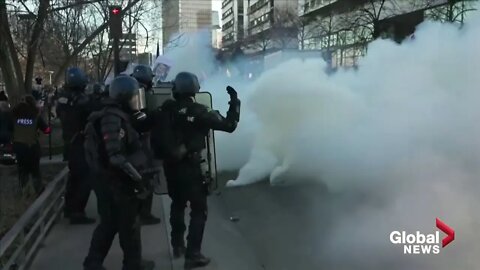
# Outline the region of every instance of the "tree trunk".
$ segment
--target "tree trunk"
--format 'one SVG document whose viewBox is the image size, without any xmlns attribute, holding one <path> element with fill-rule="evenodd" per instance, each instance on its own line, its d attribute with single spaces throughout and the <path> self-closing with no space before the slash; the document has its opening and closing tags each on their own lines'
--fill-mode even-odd
<svg viewBox="0 0 480 270">
<path fill-rule="evenodd" d="M 373 30 L 372 37 L 374 40 L 380 37 L 381 33 L 380 29 L 380 25 L 379 20 L 375 19 L 373 22 Z"/>
<path fill-rule="evenodd" d="M 457 0 L 448 0 L 447 5 L 447 21 L 450 22 L 454 22 L 454 12 L 456 1 Z"/>
<path fill-rule="evenodd" d="M 40 38 L 43 32 L 45 22 L 50 4 L 50 0 L 40 0 L 39 8 L 38 11 L 37 18 L 34 25 L 32 34 L 29 42 L 28 49 L 27 60 L 25 72 L 24 87 L 26 92 L 30 94 L 32 87 L 32 82 L 35 62 L 40 42 Z"/>
<path fill-rule="evenodd" d="M 7 92 L 11 100 L 16 101 L 21 95 L 25 93 L 23 82 L 23 78 L 21 66 L 17 57 L 17 53 L 15 47 L 10 30 L 8 16 L 6 7 L 6 3 L 4 1 L 0 5 L 0 67 L 4 79 Z"/>
</svg>

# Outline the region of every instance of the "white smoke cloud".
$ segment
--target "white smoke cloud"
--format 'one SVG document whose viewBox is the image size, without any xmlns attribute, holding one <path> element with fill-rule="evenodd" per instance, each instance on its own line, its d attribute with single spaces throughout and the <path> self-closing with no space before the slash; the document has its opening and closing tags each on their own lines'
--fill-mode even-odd
<svg viewBox="0 0 480 270">
<path fill-rule="evenodd" d="M 336 217 L 333 230 L 327 237 L 319 232 L 319 248 L 337 269 L 352 269 L 348 262 L 354 262 L 356 269 L 375 269 L 387 263 L 400 269 L 478 269 L 478 227 L 480 216 L 475 206 L 480 203 L 477 195 L 480 158 L 480 129 L 477 123 L 480 116 L 479 68 L 480 18 L 475 18 L 460 31 L 455 25 L 424 23 L 418 28 L 415 40 L 399 45 L 385 40 L 372 43 L 365 58 L 360 61 L 360 70 L 337 73 L 331 77 L 324 75 L 322 61 L 309 61 L 293 60 L 265 73 L 258 81 L 251 97 L 250 103 L 261 124 L 258 131 L 250 160 L 241 170 L 237 180 L 229 182 L 231 186 L 248 184 L 263 179 L 267 173 L 257 168 L 269 168 L 271 181 L 274 185 L 283 173 L 294 171 L 295 178 L 287 179 L 292 182 L 305 177 L 325 182 L 332 193 L 364 194 L 368 199 L 350 206 L 355 211 Z M 394 230 L 399 230 L 432 232 L 435 228 L 435 217 L 440 217 L 459 232 L 456 241 L 438 256 L 404 257 L 402 247 L 394 247 L 389 241 L 388 234 Z"/>
<path fill-rule="evenodd" d="M 251 110 L 248 110 L 248 98 L 254 89 L 251 86 L 251 82 L 247 82 L 243 80 L 233 80 L 226 74 L 225 70 L 219 70 L 217 61 L 215 59 L 215 53 L 211 48 L 211 42 L 208 30 L 192 33 L 186 33 L 173 37 L 171 41 L 172 47 L 167 50 L 165 56 L 173 60 L 174 64 L 168 75 L 167 80 L 173 80 L 178 72 L 186 71 L 191 72 L 197 75 L 201 81 L 201 91 L 209 91 L 212 95 L 214 108 L 225 114 L 228 109 L 228 105 L 229 97 L 226 91 L 226 86 L 231 85 L 237 90 L 243 106 L 241 120 L 237 129 L 233 134 L 226 134 L 222 132 L 216 132 L 217 158 L 217 163 L 219 170 L 237 170 L 247 162 L 252 148 L 254 135 L 257 128 L 257 124 L 256 117 Z"/>
<path fill-rule="evenodd" d="M 168 44 L 165 55 L 167 58 L 172 59 L 174 63 L 167 76 L 167 80 L 173 80 L 177 73 L 182 71 L 186 71 L 194 73 L 201 79 L 204 74 L 209 74 L 215 69 L 214 56 L 214 51 L 210 49 L 211 47 L 211 39 L 207 29 L 198 32 L 177 34 L 173 36 Z"/>
<path fill-rule="evenodd" d="M 391 265 L 393 269 L 449 269 L 476 270 L 480 264 L 478 256 L 480 236 L 477 231 L 480 223 L 480 213 L 477 212 L 480 168 L 480 129 L 477 123 L 480 118 L 480 77 L 477 73 L 480 69 L 480 17 L 477 13 L 460 31 L 456 25 L 425 23 L 418 27 L 415 38 L 400 45 L 385 40 L 373 42 L 369 47 L 367 56 L 363 58 L 357 71 L 341 71 L 331 76 L 324 74 L 325 63 L 320 60 L 292 60 L 266 72 L 255 83 L 233 83 L 223 76 L 206 81 L 204 87 L 213 92 L 216 107 L 225 111 L 228 98 L 223 88 L 229 83 L 236 85 L 244 102 L 242 120 L 237 133 L 217 136 L 218 158 L 222 169 L 233 169 L 242 166 L 238 178 L 229 182 L 228 186 L 247 185 L 269 177 L 272 184 L 310 179 L 321 181 L 327 185 L 331 193 L 349 197 L 347 201 L 333 202 L 331 208 L 340 208 L 347 204 L 348 211 L 337 210 L 331 233 L 318 232 L 319 253 L 330 261 L 333 269 L 379 269 L 380 265 Z M 457 239 L 437 256 L 403 256 L 401 247 L 392 246 L 387 235 L 393 230 L 422 231 L 427 233 L 435 230 L 435 217 L 440 217 L 457 231 Z M 315 209 L 305 209 L 312 212 L 314 222 L 323 223 L 322 217 L 315 218 Z"/>
</svg>

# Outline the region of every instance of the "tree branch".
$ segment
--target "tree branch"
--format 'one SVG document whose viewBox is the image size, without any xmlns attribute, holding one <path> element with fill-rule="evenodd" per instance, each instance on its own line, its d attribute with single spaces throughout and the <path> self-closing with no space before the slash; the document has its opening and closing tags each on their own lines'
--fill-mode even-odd
<svg viewBox="0 0 480 270">
<path fill-rule="evenodd" d="M 64 63 L 60 66 L 60 71 L 56 74 L 54 82 L 57 83 L 60 78 L 61 75 L 66 68 L 67 68 L 73 57 L 77 56 L 88 44 L 94 40 L 96 36 L 100 34 L 105 30 L 107 29 L 108 25 L 108 20 L 101 25 L 87 37 L 86 37 L 80 45 L 76 48 L 74 50 L 69 58 L 65 59 Z M 128 11 L 137 4 L 141 0 L 133 0 L 123 9 L 123 13 Z"/>
<path fill-rule="evenodd" d="M 68 9 L 79 6 L 88 4 L 92 4 L 100 2 L 102 2 L 105 0 L 87 0 L 85 1 L 78 1 L 74 3 L 65 5 L 65 6 L 54 8 L 49 9 L 49 10 L 46 12 L 51 13 Z"/>
<path fill-rule="evenodd" d="M 25 72 L 25 81 L 24 79 L 25 91 L 31 91 L 33 72 L 34 65 L 37 52 L 39 45 L 39 41 L 42 34 L 45 21 L 47 17 L 47 10 L 49 6 L 49 0 L 40 0 L 38 11 L 37 19 L 36 19 L 31 37 L 28 47 L 27 60 Z"/>
</svg>

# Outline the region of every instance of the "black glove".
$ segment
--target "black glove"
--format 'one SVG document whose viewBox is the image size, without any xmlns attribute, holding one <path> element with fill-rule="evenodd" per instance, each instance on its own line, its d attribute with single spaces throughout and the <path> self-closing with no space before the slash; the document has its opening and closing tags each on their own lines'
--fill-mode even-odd
<svg viewBox="0 0 480 270">
<path fill-rule="evenodd" d="M 136 182 L 140 182 L 142 181 L 142 177 L 139 172 L 135 169 L 131 163 L 127 162 L 123 164 L 122 168 L 125 173 L 134 181 Z"/>
<path fill-rule="evenodd" d="M 140 111 L 138 111 L 133 114 L 133 119 L 136 121 L 142 121 L 146 119 L 147 117 L 147 116 L 144 112 Z"/>
<path fill-rule="evenodd" d="M 237 100 L 238 98 L 237 92 L 236 91 L 233 87 L 229 86 L 226 87 L 227 92 L 230 96 L 230 100 L 232 101 L 233 100 Z"/>
</svg>

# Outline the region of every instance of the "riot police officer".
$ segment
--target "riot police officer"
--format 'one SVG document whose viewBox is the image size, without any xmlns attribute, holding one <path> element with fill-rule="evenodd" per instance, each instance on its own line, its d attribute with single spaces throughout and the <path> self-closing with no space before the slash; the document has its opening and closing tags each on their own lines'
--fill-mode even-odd
<svg viewBox="0 0 480 270">
<path fill-rule="evenodd" d="M 175 258 L 185 254 L 185 268 L 203 267 L 211 261 L 201 253 L 201 247 L 204 229 L 207 217 L 207 201 L 208 189 L 205 177 L 202 171 L 200 152 L 206 148 L 206 136 L 211 129 L 223 131 L 231 133 L 235 130 L 240 116 L 240 101 L 235 90 L 228 85 L 227 90 L 230 96 L 230 107 L 225 118 L 217 111 L 210 110 L 205 106 L 195 102 L 194 98 L 200 87 L 198 79 L 193 73 L 181 72 L 175 77 L 173 91 L 174 101 L 168 101 L 160 108 L 163 113 L 168 112 L 172 120 L 171 124 L 175 134 L 173 141 L 166 146 L 175 144 L 171 151 L 171 155 L 164 158 L 164 167 L 168 188 L 168 193 L 172 200 L 170 216 L 171 230 L 171 242 Z M 166 130 L 166 125 L 152 129 L 152 148 L 157 156 L 164 148 L 158 138 L 166 138 L 160 134 Z M 186 249 L 184 242 L 184 234 L 186 230 L 184 212 L 188 201 L 190 203 L 191 215 Z"/>
<path fill-rule="evenodd" d="M 142 87 L 147 91 L 148 91 L 152 88 L 153 84 L 152 80 L 153 80 L 154 77 L 152 69 L 149 66 L 145 65 L 137 65 L 134 69 L 133 73 L 130 75 L 133 77 L 137 80 L 141 87 Z"/>
<path fill-rule="evenodd" d="M 91 98 L 96 101 L 98 101 L 102 100 L 107 97 L 108 97 L 108 91 L 105 90 L 105 86 L 103 84 L 99 83 L 94 83 L 92 86 L 92 91 Z"/>
<path fill-rule="evenodd" d="M 84 158 L 83 145 L 83 138 L 82 131 L 86 123 L 88 116 L 95 108 L 91 107 L 90 98 L 84 93 L 87 82 L 87 77 L 81 69 L 77 68 L 71 68 L 67 70 L 65 84 L 64 95 L 58 99 L 57 108 L 57 114 L 61 121 L 64 144 L 65 158 L 67 159 L 70 172 L 66 188 L 65 199 L 65 207 L 64 212 L 66 217 L 70 219 L 71 224 L 90 224 L 95 222 L 95 220 L 86 216 L 85 209 L 91 190 L 91 185 L 89 181 L 88 168 Z"/>
<path fill-rule="evenodd" d="M 143 151 L 138 132 L 132 127 L 131 117 L 140 110 L 139 93 L 139 86 L 136 80 L 128 76 L 119 76 L 110 83 L 110 100 L 106 100 L 104 109 L 91 115 L 87 124 L 85 146 L 87 153 L 98 153 L 98 160 L 87 157 L 87 161 L 93 167 L 97 167 L 94 187 L 98 200 L 99 211 L 101 218 L 100 224 L 96 228 L 93 234 L 88 255 L 84 262 L 85 270 L 102 269 L 103 262 L 110 248 L 116 233 L 118 233 L 121 246 L 124 252 L 123 269 L 127 270 L 154 269 L 153 261 L 141 261 L 141 243 L 140 226 L 138 216 L 141 201 L 140 197 L 144 198 L 144 190 L 139 183 L 142 183 L 142 168 L 147 158 Z M 98 146 L 92 145 L 92 141 L 94 137 L 99 138 Z"/>
<path fill-rule="evenodd" d="M 108 92 L 105 91 L 105 88 L 103 84 L 99 83 L 95 83 L 91 85 L 90 86 L 90 94 L 88 95 L 90 100 L 90 106 L 91 110 L 98 110 L 102 109 L 104 105 L 103 102 L 108 96 Z"/>
<path fill-rule="evenodd" d="M 150 91 L 153 85 L 152 80 L 154 76 L 152 70 L 149 66 L 143 65 L 137 65 L 134 70 L 131 76 L 135 78 L 141 87 L 146 91 Z M 152 213 L 153 193 L 148 198 L 142 201 L 140 215 L 140 220 L 143 225 L 151 225 L 160 223 L 161 220 L 153 215 Z M 151 128 L 152 123 L 151 123 L 149 114 L 147 111 L 146 117 L 139 120 L 137 116 L 137 121 L 135 121 L 134 126 L 139 133 L 141 133 L 141 138 L 146 148 L 148 148 L 149 142 L 149 136 L 148 132 Z"/>
</svg>

